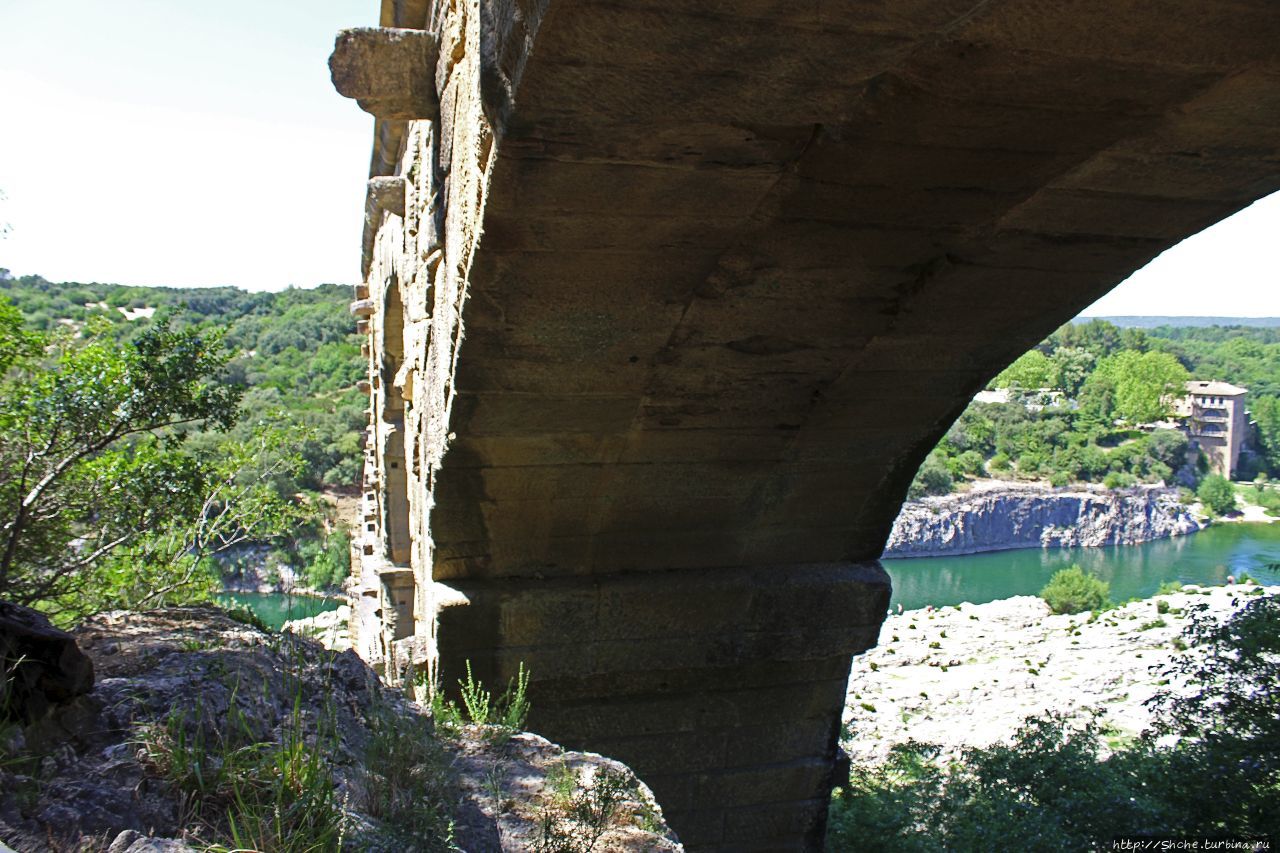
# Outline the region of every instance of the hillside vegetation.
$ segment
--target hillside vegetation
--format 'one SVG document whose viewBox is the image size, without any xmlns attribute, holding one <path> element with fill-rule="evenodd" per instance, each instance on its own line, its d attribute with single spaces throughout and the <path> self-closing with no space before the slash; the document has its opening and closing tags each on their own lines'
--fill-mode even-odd
<svg viewBox="0 0 1280 853">
<path fill-rule="evenodd" d="M 0 587 L 67 620 L 101 609 L 199 600 L 218 590 L 218 576 L 246 565 L 290 569 L 314 587 L 335 586 L 346 576 L 349 538 L 329 504 L 336 493 L 353 491 L 358 482 L 365 399 L 354 387 L 365 368 L 348 310 L 349 289 L 338 285 L 273 293 L 249 293 L 232 288 L 202 289 L 136 288 L 105 284 L 51 283 L 37 276 L 14 278 L 1 269 L 5 339 L 14 345 L 3 362 L 4 402 L 0 451 L 15 460 L 0 479 L 5 536 L 18 545 L 0 568 Z M 46 473 L 54 479 L 32 492 Z"/>
<path fill-rule="evenodd" d="M 175 330 L 193 326 L 209 330 L 225 330 L 225 343 L 235 354 L 225 367 L 225 382 L 245 385 L 244 410 L 256 413 L 282 411 L 307 431 L 301 450 L 306 464 L 294 482 L 280 484 L 283 489 L 351 488 L 357 483 L 361 450 L 359 434 L 365 425 L 365 398 L 353 387 L 366 371 L 347 306 L 351 292 L 348 286 L 326 283 L 315 288 L 253 293 L 234 288 L 153 288 L 94 283 L 52 283 L 38 276 L 11 277 L 6 270 L 0 270 L 0 283 L 4 296 L 20 310 L 29 328 L 44 331 L 95 321 L 109 325 L 111 335 L 121 343 L 134 339 L 153 322 L 168 319 Z"/>
<path fill-rule="evenodd" d="M 1102 320 L 1065 325 L 991 380 L 989 388 L 1009 390 L 1009 403 L 972 402 L 923 464 L 912 488 L 912 496 L 947 493 L 964 478 L 989 477 L 1048 480 L 1056 486 L 1076 482 L 1102 483 L 1112 487 L 1173 480 L 1186 459 L 1187 438 L 1174 429 L 1138 429 L 1168 416 L 1187 379 L 1219 379 L 1248 389 L 1247 406 L 1257 423 L 1256 452 L 1243 455 L 1237 477 L 1280 476 L 1280 329 L 1239 326 L 1120 328 Z M 1195 486 L 1206 471 L 1202 466 L 1184 472 L 1185 485 Z"/>
</svg>

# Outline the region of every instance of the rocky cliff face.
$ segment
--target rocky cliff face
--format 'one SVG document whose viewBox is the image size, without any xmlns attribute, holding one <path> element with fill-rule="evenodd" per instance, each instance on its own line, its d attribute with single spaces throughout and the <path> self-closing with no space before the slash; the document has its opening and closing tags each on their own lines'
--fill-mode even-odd
<svg viewBox="0 0 1280 853">
<path fill-rule="evenodd" d="M 1141 487 L 1123 490 L 1021 487 L 1009 485 L 961 494 L 928 498 L 904 504 L 885 548 L 884 557 L 933 556 L 1033 547 L 1132 544 L 1194 532 L 1201 527 L 1171 488 Z"/>
</svg>

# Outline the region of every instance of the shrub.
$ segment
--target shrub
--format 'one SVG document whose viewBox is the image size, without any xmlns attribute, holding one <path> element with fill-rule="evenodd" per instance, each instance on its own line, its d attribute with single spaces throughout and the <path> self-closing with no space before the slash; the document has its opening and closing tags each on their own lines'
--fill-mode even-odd
<svg viewBox="0 0 1280 853">
<path fill-rule="evenodd" d="M 942 762 L 938 746 L 913 742 L 895 745 L 883 765 L 855 767 L 847 786 L 834 792 L 828 825 L 827 850 L 1003 850 L 1002 839 L 1016 838 L 1022 850 L 1090 850 L 1102 847 L 1097 840 L 1126 835 L 1210 836 L 1274 836 L 1280 832 L 1280 814 L 1273 803 L 1280 781 L 1280 681 L 1275 674 L 1280 655 L 1280 595 L 1252 599 L 1223 622 L 1201 615 L 1172 646 L 1190 653 L 1177 656 L 1163 672 L 1166 688 L 1175 674 L 1199 691 L 1160 691 L 1152 701 L 1155 726 L 1136 742 L 1111 743 L 1111 756 L 1103 757 L 1103 730 L 1095 715 L 1073 721 L 1055 713 L 1027 720 L 1009 744 L 964 750 L 957 761 Z"/>
<path fill-rule="evenodd" d="M 944 458 L 935 451 L 929 455 L 918 471 L 908 491 L 908 497 L 913 499 L 928 495 L 941 495 L 950 493 L 954 483 L 953 478 Z"/>
<path fill-rule="evenodd" d="M 1206 509 L 1213 515 L 1222 515 L 1236 510 L 1236 499 L 1234 489 L 1229 481 L 1221 475 L 1213 474 L 1204 478 L 1197 490 L 1197 494 Z"/>
<path fill-rule="evenodd" d="M 1136 481 L 1132 475 L 1117 471 L 1112 471 L 1107 473 L 1103 480 L 1104 487 L 1110 489 L 1124 488 L 1133 485 Z"/>
<path fill-rule="evenodd" d="M 1056 572 L 1040 593 L 1040 597 L 1047 603 L 1055 614 L 1071 614 L 1094 610 L 1101 610 L 1109 604 L 1109 584 L 1102 580 L 1086 572 L 1078 565 L 1073 565 L 1068 568 Z"/>
</svg>

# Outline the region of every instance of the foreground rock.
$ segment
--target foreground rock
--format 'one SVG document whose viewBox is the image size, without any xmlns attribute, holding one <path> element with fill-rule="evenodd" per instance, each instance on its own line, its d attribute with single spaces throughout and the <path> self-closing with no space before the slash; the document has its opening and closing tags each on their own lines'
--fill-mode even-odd
<svg viewBox="0 0 1280 853">
<path fill-rule="evenodd" d="M 216 781 L 230 764 L 299 750 L 298 767 L 318 766 L 327 787 L 315 790 L 335 811 L 343 850 L 449 850 L 450 823 L 456 848 L 471 851 L 528 849 L 524 841 L 539 834 L 541 822 L 581 789 L 588 790 L 601 772 L 623 775 L 624 768 L 598 756 L 566 752 L 540 738 L 472 726 L 448 737 L 436 734 L 431 718 L 397 691 L 385 688 L 353 652 L 333 653 L 306 639 L 260 631 L 211 608 L 177 608 L 153 612 L 105 614 L 82 625 L 74 635 L 97 669 L 98 681 L 91 693 L 57 707 L 41 722 L 0 733 L 0 840 L 19 851 L 106 849 L 132 852 L 201 848 L 226 835 L 227 821 Z M 581 827 L 569 820 L 557 824 L 565 834 L 596 833 L 601 850 L 677 850 L 648 789 L 628 775 L 628 784 L 599 826 Z M 410 782 L 430 792 L 441 807 L 433 830 L 406 836 L 404 817 L 388 805 L 387 792 Z M 567 789 L 562 765 L 576 768 Z M 399 802 L 401 811 L 421 804 Z M 254 783 L 270 783 L 270 773 Z"/>
<path fill-rule="evenodd" d="M 44 615 L 25 607 L 0 600 L 0 723 L 10 720 L 29 722 L 44 717 L 53 706 L 88 692 L 93 687 L 94 673 L 92 662 L 80 651 L 71 635 L 54 627 Z"/>
<path fill-rule="evenodd" d="M 1189 509 L 1179 502 L 1176 490 L 1160 487 L 1137 487 L 1115 491 L 1096 487 L 1053 488 L 1005 483 L 995 485 L 981 484 L 969 492 L 921 499 L 904 504 L 891 532 L 884 557 L 955 555 L 1031 547 L 1091 547 L 1120 544 L 1133 544 L 1196 532 L 1201 526 Z"/>
<path fill-rule="evenodd" d="M 1091 620 L 1090 614 L 1052 615 L 1043 600 L 1026 595 L 981 605 L 965 604 L 933 611 L 917 610 L 886 618 L 877 647 L 853 660 L 846 718 L 853 737 L 847 748 L 855 762 L 874 763 L 884 758 L 891 746 L 911 739 L 940 744 L 948 751 L 985 746 L 1007 739 L 1026 717 L 1051 710 L 1069 713 L 1098 707 L 1118 738 L 1134 737 L 1148 726 L 1151 716 L 1143 704 L 1158 690 L 1181 690 L 1176 680 L 1166 684 L 1162 671 L 1175 656 L 1184 654 L 1179 637 L 1199 604 L 1214 618 L 1226 619 L 1246 596 L 1280 592 L 1280 588 L 1249 584 L 1223 587 L 1185 587 L 1182 591 L 1124 605 Z"/>
</svg>

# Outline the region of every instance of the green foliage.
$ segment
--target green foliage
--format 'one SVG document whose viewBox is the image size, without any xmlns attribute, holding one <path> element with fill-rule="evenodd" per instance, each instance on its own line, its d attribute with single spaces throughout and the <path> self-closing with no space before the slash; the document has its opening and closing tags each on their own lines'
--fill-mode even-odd
<svg viewBox="0 0 1280 853">
<path fill-rule="evenodd" d="M 1113 390 L 1111 415 L 1132 424 L 1154 422 L 1170 415 L 1173 400 L 1184 395 L 1185 383 L 1190 377 L 1186 369 L 1170 354 L 1158 352 L 1139 353 L 1133 350 L 1122 350 L 1100 360 L 1084 387 L 1094 383 Z"/>
<path fill-rule="evenodd" d="M 91 324 L 75 337 L 67 333 L 31 335 L 15 325 L 10 311 L 1 320 L 7 369 L 0 379 L 0 597 L 57 611 L 72 608 L 79 597 L 93 592 L 93 570 L 149 532 L 190 523 L 199 516 L 215 473 L 183 449 L 181 428 L 204 422 L 223 430 L 234 422 L 240 389 L 217 382 L 215 377 L 227 358 L 217 339 L 192 330 L 174 331 L 166 322 L 156 323 L 123 347 L 115 344 L 98 324 Z"/>
<path fill-rule="evenodd" d="M 339 588 L 350 574 L 351 558 L 350 554 L 351 536 L 344 528 L 337 528 L 322 542 L 314 539 L 303 542 L 299 547 L 300 555 L 305 564 L 303 576 L 308 586 L 314 589 L 332 589 Z"/>
<path fill-rule="evenodd" d="M 141 608 L 206 599 L 220 586 L 217 567 L 209 557 L 244 543 L 270 541 L 312 524 L 318 509 L 280 486 L 293 483 L 305 464 L 297 446 L 307 433 L 277 415 L 237 424 L 242 388 L 225 381 L 222 372 L 230 356 L 220 333 L 189 327 L 179 329 L 163 318 L 120 340 L 104 318 L 91 319 L 77 332 L 30 333 L 7 305 L 0 308 L 0 357 L 6 369 L 0 379 L 0 596 L 44 609 L 63 623 L 106 608 Z"/>
<path fill-rule="evenodd" d="M 944 457 L 934 451 L 925 461 L 917 473 L 908 491 L 908 497 L 913 499 L 927 495 L 940 495 L 949 493 L 953 487 L 954 483 L 951 471 Z"/>
<path fill-rule="evenodd" d="M 1055 614 L 1073 614 L 1091 610 L 1095 611 L 1103 609 L 1109 604 L 1109 584 L 1093 575 L 1087 573 L 1078 565 L 1074 565 L 1056 572 L 1039 594 Z"/>
<path fill-rule="evenodd" d="M 1118 746 L 1104 759 L 1097 716 L 1074 722 L 1055 714 L 1028 719 L 1009 744 L 963 751 L 956 762 L 942 763 L 937 746 L 913 742 L 895 747 L 883 765 L 855 767 L 847 786 L 834 792 L 828 825 L 827 850 L 931 851 L 1004 849 L 1013 838 L 1021 850 L 1091 850 L 1102 840 L 1125 835 L 1275 837 L 1280 830 L 1274 795 L 1280 786 L 1280 630 L 1280 597 L 1253 598 L 1223 623 L 1200 616 L 1187 631 L 1191 652 L 1176 656 L 1165 674 L 1185 677 L 1192 691 L 1162 692 L 1154 699 L 1155 725 L 1137 742 Z"/>
<path fill-rule="evenodd" d="M 1066 397 L 1026 397 L 1009 404 L 974 403 L 967 408 L 926 460 L 932 480 L 941 488 L 940 462 L 954 479 L 985 475 L 1066 482 L 1105 482 L 1114 487 L 1132 484 L 1199 480 L 1196 471 L 1187 464 L 1188 438 L 1180 430 L 1162 429 L 1147 432 L 1115 427 L 1117 419 L 1136 425 L 1167 418 L 1174 400 L 1183 396 L 1186 378 L 1224 379 L 1250 388 L 1249 407 L 1257 424 L 1258 454 L 1242 456 L 1242 469 L 1280 471 L 1280 330 L 1265 328 L 1161 328 L 1150 331 L 1120 329 L 1100 319 L 1064 326 L 1000 374 L 991 384 L 1019 389 L 1048 387 Z M 917 476 L 911 495 L 925 495 L 925 479 Z"/>
<path fill-rule="evenodd" d="M 445 700 L 442 689 L 435 689 L 432 696 L 432 710 L 438 724 L 446 730 L 468 723 L 492 727 L 493 735 L 499 740 L 505 740 L 524 728 L 531 706 L 527 693 L 529 675 L 521 662 L 516 676 L 509 680 L 506 691 L 494 702 L 491 693 L 485 689 L 483 683 L 473 677 L 470 659 L 465 662 L 466 678 L 457 680 L 463 705 L 461 710 L 453 701 Z"/>
<path fill-rule="evenodd" d="M 148 325 L 142 320 L 127 320 L 118 308 L 156 308 L 155 321 L 169 322 L 174 329 L 223 330 L 230 357 L 222 370 L 221 380 L 247 387 L 244 403 L 250 412 L 282 410 L 307 429 L 300 451 L 307 462 L 287 491 L 350 486 L 356 484 L 366 401 L 353 387 L 367 370 L 347 307 L 351 289 L 331 284 L 305 290 L 292 288 L 278 293 L 251 293 L 231 288 L 145 288 L 93 283 L 52 283 L 34 275 L 5 280 L 5 290 L 33 330 L 56 330 L 95 324 L 109 340 L 124 344 L 142 334 Z M 0 343 L 0 369 L 4 354 Z"/>
<path fill-rule="evenodd" d="M 1267 467 L 1272 474 L 1280 477 L 1280 396 L 1251 395 L 1250 409 L 1257 426 L 1259 449 Z"/>
<path fill-rule="evenodd" d="M 1049 358 L 1038 349 L 1033 349 L 1022 355 L 1011 365 L 994 378 L 990 384 L 993 388 L 1008 388 L 1012 387 L 1027 390 L 1055 387 L 1056 370 Z"/>
<path fill-rule="evenodd" d="M 1219 474 L 1212 474 L 1205 477 L 1197 490 L 1197 495 L 1207 510 L 1214 515 L 1221 515 L 1234 511 L 1236 507 L 1236 499 L 1235 492 L 1229 480 Z"/>
<path fill-rule="evenodd" d="M 263 741 L 254 736 L 232 697 L 224 727 L 207 726 L 202 705 L 195 705 L 195 719 L 189 722 L 186 711 L 175 707 L 163 724 L 145 727 L 138 732 L 141 760 L 187 795 L 195 820 L 201 823 L 213 848 L 308 853 L 340 849 L 347 826 L 339 801 L 335 781 L 324 757 L 326 750 L 323 738 L 335 736 L 331 731 L 309 744 L 297 710 L 282 729 L 278 740 Z"/>
<path fill-rule="evenodd" d="M 569 769 L 569 776 L 562 772 L 554 779 L 547 773 L 553 792 L 552 802 L 543 808 L 539 823 L 539 835 L 533 849 L 538 853 L 592 853 L 605 832 L 622 816 L 620 809 L 627 799 L 640 799 L 638 781 L 630 771 L 599 767 L 588 785 L 577 786 L 576 773 Z"/>
<path fill-rule="evenodd" d="M 378 705 L 370 722 L 365 764 L 369 776 L 364 787 L 366 813 L 382 822 L 383 829 L 397 845 L 396 849 L 408 851 L 456 850 L 451 842 L 453 829 L 449 804 L 456 791 L 450 784 L 449 757 L 433 734 L 427 718 L 400 714 L 383 705 Z"/>
<path fill-rule="evenodd" d="M 1057 714 L 1027 720 L 1009 745 L 965 750 L 956 762 L 943 766 L 935 746 L 913 743 L 897 746 L 884 768 L 855 768 L 848 788 L 835 792 L 829 819 L 828 850 L 903 850 L 922 851 L 1002 849 L 1009 839 L 1017 839 L 1020 850 L 1090 850 L 1098 839 L 1133 833 L 1159 824 L 1164 816 L 1161 803 L 1143 788 L 1141 768 L 1122 762 L 1099 762 L 1102 730 L 1094 718 L 1074 724 Z"/>
</svg>

